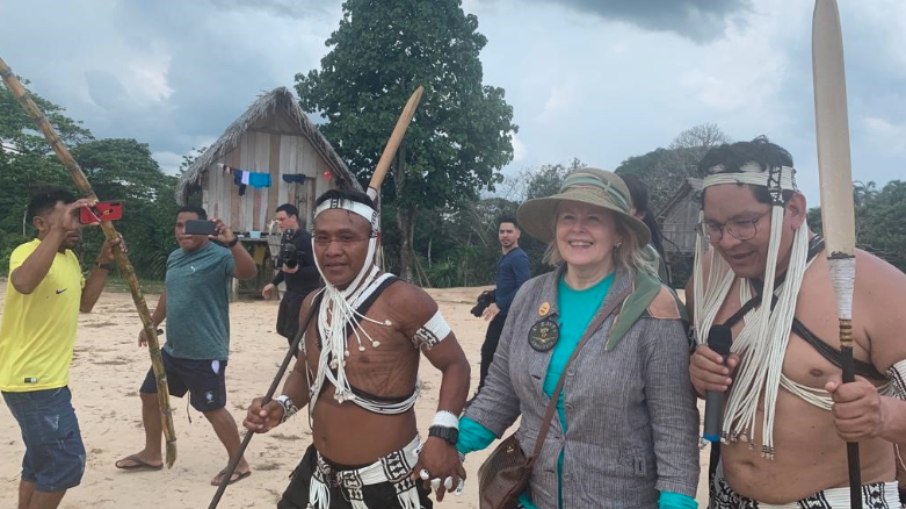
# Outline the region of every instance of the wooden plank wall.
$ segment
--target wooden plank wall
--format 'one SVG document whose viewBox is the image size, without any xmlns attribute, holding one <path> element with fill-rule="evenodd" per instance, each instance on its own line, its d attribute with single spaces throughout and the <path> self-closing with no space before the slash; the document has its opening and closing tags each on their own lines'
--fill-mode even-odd
<svg viewBox="0 0 906 509">
<path fill-rule="evenodd" d="M 330 168 L 305 137 L 257 131 L 249 131 L 242 136 L 237 147 L 226 155 L 222 163 L 237 168 L 250 171 L 271 173 L 271 187 L 258 189 L 248 186 L 244 195 L 238 196 L 239 187 L 233 183 L 233 174 L 224 173 L 217 163 L 208 168 L 204 175 L 202 194 L 203 205 L 210 216 L 223 218 L 237 232 L 254 231 L 265 231 L 278 205 L 285 203 L 295 203 L 300 211 L 300 218 L 309 228 L 311 224 L 311 215 L 316 197 L 328 189 L 335 187 L 335 182 L 324 178 L 322 174 Z M 282 175 L 288 173 L 303 174 L 312 179 L 303 184 L 283 182 Z"/>
<path fill-rule="evenodd" d="M 687 196 L 681 202 L 677 203 L 664 219 L 661 228 L 663 236 L 672 242 L 665 242 L 665 249 L 669 252 L 679 252 L 689 254 L 694 253 L 695 239 L 695 226 L 698 222 L 699 204 Z"/>
</svg>

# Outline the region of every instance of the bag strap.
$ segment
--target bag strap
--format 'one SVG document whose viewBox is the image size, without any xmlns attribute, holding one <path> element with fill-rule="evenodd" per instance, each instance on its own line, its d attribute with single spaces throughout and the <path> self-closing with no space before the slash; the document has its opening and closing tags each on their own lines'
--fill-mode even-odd
<svg viewBox="0 0 906 509">
<path fill-rule="evenodd" d="M 576 347 L 564 367 L 550 401 L 546 409 L 541 428 L 530 461 L 533 461 L 540 454 L 542 446 L 551 425 L 558 399 L 564 385 L 569 366 L 577 357 L 583 347 L 597 330 L 603 323 L 625 299 L 630 294 L 632 287 L 631 282 L 623 291 L 622 293 L 608 303 L 593 319 L 587 328 L 581 340 Z"/>
</svg>

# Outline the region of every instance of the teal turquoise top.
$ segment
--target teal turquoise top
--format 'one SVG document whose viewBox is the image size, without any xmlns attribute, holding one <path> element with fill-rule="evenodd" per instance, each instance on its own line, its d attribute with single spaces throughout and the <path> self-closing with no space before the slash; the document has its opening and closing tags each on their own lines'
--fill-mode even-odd
<svg viewBox="0 0 906 509">
<path fill-rule="evenodd" d="M 566 365 L 594 316 L 601 306 L 614 280 L 614 272 L 594 285 L 584 290 L 575 290 L 568 286 L 563 276 L 558 283 L 558 312 L 559 338 L 553 349 L 543 385 L 543 392 L 551 398 Z M 465 454 L 486 448 L 496 437 L 492 432 L 477 422 L 467 417 L 461 417 L 459 435 L 457 446 L 459 452 Z M 659 509 L 697 509 L 697 503 L 694 499 L 685 495 L 671 492 L 661 492 L 659 499 Z M 561 426 L 565 434 L 568 428 L 564 406 L 563 389 L 557 401 L 557 411 Z M 520 497 L 520 503 L 527 509 L 538 509 L 531 501 L 530 493 L 526 491 Z M 562 469 L 563 451 L 558 459 L 558 473 Z"/>
</svg>

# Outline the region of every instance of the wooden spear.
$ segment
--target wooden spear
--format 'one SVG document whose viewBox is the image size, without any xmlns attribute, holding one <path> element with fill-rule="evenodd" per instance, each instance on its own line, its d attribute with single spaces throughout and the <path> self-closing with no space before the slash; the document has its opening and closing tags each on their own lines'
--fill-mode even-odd
<svg viewBox="0 0 906 509">
<path fill-rule="evenodd" d="M 407 102 L 395 126 L 380 158 L 370 182 L 367 194 L 373 199 L 377 196 L 391 161 L 404 137 L 407 128 L 413 117 L 423 92 L 423 87 L 419 86 Z M 290 363 L 293 358 L 314 315 L 315 306 L 312 304 L 289 348 L 268 390 L 262 400 L 262 406 L 271 400 Z M 238 452 L 231 458 L 230 462 L 221 477 L 221 481 L 207 509 L 216 509 L 228 485 L 225 481 L 231 479 L 236 467 L 248 446 L 254 433 L 247 431 L 240 445 Z"/>
<path fill-rule="evenodd" d="M 424 89 L 420 85 L 413 93 L 408 100 L 390 136 L 373 174 L 367 190 L 368 196 L 374 200 L 379 194 L 381 185 L 396 153 L 404 137 L 406 131 L 413 117 L 422 96 Z"/>
<path fill-rule="evenodd" d="M 176 439 L 169 401 L 169 393 L 166 375 L 162 362 L 157 334 L 150 315 L 144 296 L 133 268 L 125 252 L 118 246 L 114 246 L 113 255 L 128 284 L 146 335 L 153 369 L 157 379 L 158 399 L 161 412 L 164 433 L 166 440 L 166 463 L 169 469 L 174 464 L 176 457 Z M 0 58 L 0 75 L 13 95 L 28 114 L 45 137 L 70 175 L 76 186 L 84 197 L 95 202 L 98 200 L 91 186 L 82 170 L 45 116 L 30 97 L 22 84 L 2 58 Z M 102 220 L 100 226 L 106 238 L 112 240 L 118 238 L 118 234 L 111 221 Z"/>
<path fill-rule="evenodd" d="M 818 155 L 820 183 L 822 224 L 827 247 L 830 276 L 836 294 L 842 362 L 842 379 L 844 383 L 854 381 L 852 317 L 852 303 L 856 269 L 855 248 L 855 228 L 847 105 L 841 24 L 836 0 L 816 0 L 813 19 L 812 49 Z M 851 508 L 862 508 L 860 463 L 858 442 L 847 442 Z"/>
</svg>

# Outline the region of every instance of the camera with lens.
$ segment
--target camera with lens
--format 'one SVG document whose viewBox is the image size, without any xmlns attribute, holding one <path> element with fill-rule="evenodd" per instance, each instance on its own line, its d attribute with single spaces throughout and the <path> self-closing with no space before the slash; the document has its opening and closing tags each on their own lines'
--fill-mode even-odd
<svg viewBox="0 0 906 509">
<path fill-rule="evenodd" d="M 301 257 L 301 253 L 299 253 L 297 247 L 292 241 L 296 230 L 286 230 L 282 233 L 280 248 L 277 258 L 277 266 L 282 267 L 284 266 L 289 269 L 293 269 L 297 267 Z"/>
<path fill-rule="evenodd" d="M 496 301 L 495 290 L 486 290 L 479 295 L 477 299 L 477 303 L 470 311 L 471 314 L 476 317 L 480 317 L 488 306 Z"/>
</svg>

